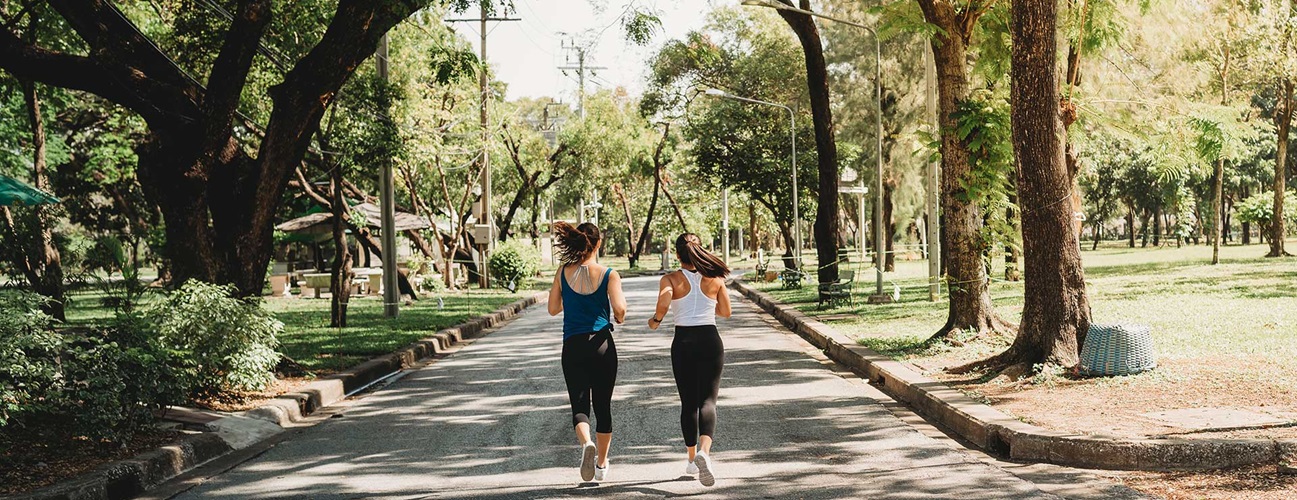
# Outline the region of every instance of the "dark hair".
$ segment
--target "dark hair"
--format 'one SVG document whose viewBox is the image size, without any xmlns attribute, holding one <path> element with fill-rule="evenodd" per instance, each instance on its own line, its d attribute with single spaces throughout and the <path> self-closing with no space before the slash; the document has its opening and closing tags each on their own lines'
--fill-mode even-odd
<svg viewBox="0 0 1297 500">
<path fill-rule="evenodd" d="M 722 278 L 728 275 L 730 270 L 724 261 L 712 254 L 702 247 L 700 238 L 695 233 L 683 233 L 675 240 L 675 250 L 682 265 L 691 265 L 701 274 L 706 277 L 717 278 Z"/>
<path fill-rule="evenodd" d="M 560 259 L 566 264 L 578 264 L 585 261 L 595 251 L 598 244 L 601 240 L 601 232 L 597 226 L 589 222 L 583 223 L 575 227 L 564 221 L 554 223 L 554 228 Z"/>
</svg>

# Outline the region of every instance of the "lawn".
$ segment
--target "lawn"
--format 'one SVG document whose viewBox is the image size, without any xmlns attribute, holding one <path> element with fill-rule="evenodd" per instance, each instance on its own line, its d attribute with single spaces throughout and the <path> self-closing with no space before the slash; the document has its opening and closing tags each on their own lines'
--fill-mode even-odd
<svg viewBox="0 0 1297 500">
<path fill-rule="evenodd" d="M 352 297 L 348 316 L 348 329 L 329 328 L 330 300 L 298 297 L 286 298 L 267 298 L 264 306 L 286 325 L 280 338 L 282 353 L 317 375 L 340 371 L 370 359 L 390 352 L 442 329 L 491 312 L 506 304 L 520 299 L 549 282 L 537 280 L 516 294 L 501 290 L 468 289 L 464 291 L 442 292 L 401 307 L 399 316 L 391 320 L 384 318 L 381 299 L 376 297 Z M 90 286 L 72 292 L 68 316 L 68 324 L 86 324 L 112 319 L 114 312 L 99 302 L 105 293 Z"/>
<path fill-rule="evenodd" d="M 1129 377 L 1094 379 L 1042 377 L 1029 384 L 946 375 L 941 369 L 996 354 L 1012 340 L 1007 337 L 980 338 L 958 347 L 943 343 L 926 345 L 925 340 L 945 323 L 947 303 L 927 301 L 926 261 L 900 261 L 896 272 L 885 275 L 888 290 L 901 287 L 902 301 L 887 305 L 865 305 L 817 310 L 814 286 L 792 291 L 780 290 L 777 283 L 760 286 L 777 298 L 819 318 L 875 350 L 910 363 L 927 374 L 946 381 L 1026 421 L 1065 431 L 1130 435 L 1173 434 L 1183 431 L 1141 416 L 1147 412 L 1204 406 L 1246 408 L 1297 421 L 1297 259 L 1265 259 L 1263 245 L 1223 247 L 1221 265 L 1210 266 L 1211 247 L 1130 249 L 1115 243 L 1082 253 L 1094 323 L 1140 323 L 1152 326 L 1160 367 L 1150 373 Z M 1021 319 L 1022 284 L 997 281 L 990 287 L 996 311 L 1012 322 Z M 856 283 L 861 296 L 873 290 L 872 272 L 857 272 L 868 283 Z M 1232 433 L 1236 435 L 1295 434 L 1293 429 Z"/>
</svg>

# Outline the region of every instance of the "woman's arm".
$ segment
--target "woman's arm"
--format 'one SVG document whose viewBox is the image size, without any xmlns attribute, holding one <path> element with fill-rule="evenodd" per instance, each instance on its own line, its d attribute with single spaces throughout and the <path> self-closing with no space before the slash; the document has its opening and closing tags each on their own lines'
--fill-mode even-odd
<svg viewBox="0 0 1297 500">
<path fill-rule="evenodd" d="M 659 287 L 660 287 L 654 315 L 650 318 L 648 326 L 653 330 L 657 329 L 665 318 L 673 297 L 673 286 L 670 279 L 669 273 L 661 278 Z"/>
<path fill-rule="evenodd" d="M 723 318 L 730 318 L 732 314 L 730 299 L 728 294 L 728 290 L 725 284 L 724 278 L 712 278 L 718 281 L 720 287 L 717 294 L 716 315 Z"/>
<path fill-rule="evenodd" d="M 549 292 L 549 296 L 547 305 L 549 314 L 554 316 L 563 311 L 562 295 L 561 288 L 561 278 L 565 268 L 561 267 L 556 272 L 552 286 Z"/>
<path fill-rule="evenodd" d="M 614 320 L 617 324 L 624 324 L 627 310 L 627 303 L 623 291 L 621 278 L 617 271 L 610 271 L 608 292 Z"/>
</svg>

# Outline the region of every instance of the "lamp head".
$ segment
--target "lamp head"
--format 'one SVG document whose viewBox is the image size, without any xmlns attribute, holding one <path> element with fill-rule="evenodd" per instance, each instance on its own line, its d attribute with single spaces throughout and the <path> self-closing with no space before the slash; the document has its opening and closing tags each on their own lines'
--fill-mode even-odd
<svg viewBox="0 0 1297 500">
<path fill-rule="evenodd" d="M 713 88 L 709 88 L 704 91 L 704 94 L 711 96 L 722 97 L 727 97 L 728 95 L 727 93 L 721 90 Z"/>
</svg>

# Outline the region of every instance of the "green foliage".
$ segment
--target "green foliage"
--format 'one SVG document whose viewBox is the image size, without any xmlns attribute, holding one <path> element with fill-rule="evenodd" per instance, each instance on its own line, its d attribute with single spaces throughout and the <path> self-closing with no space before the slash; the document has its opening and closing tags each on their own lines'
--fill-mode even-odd
<svg viewBox="0 0 1297 500">
<path fill-rule="evenodd" d="M 124 243 L 114 235 L 104 235 L 95 239 L 93 245 L 86 253 L 84 265 L 87 271 L 100 270 L 110 273 L 123 270 L 127 264 L 127 253 Z"/>
<path fill-rule="evenodd" d="M 255 303 L 234 298 L 233 287 L 190 281 L 163 300 L 156 303 L 144 313 L 145 320 L 164 343 L 181 354 L 186 362 L 184 368 L 195 389 L 202 392 L 229 390 L 243 391 L 260 390 L 274 380 L 272 371 L 280 359 L 277 337 L 283 332 L 283 324 Z"/>
<path fill-rule="evenodd" d="M 45 432 L 122 440 L 140 426 L 152 421 L 152 410 L 183 402 L 188 388 L 175 369 L 174 353 L 164 347 L 137 318 L 124 317 L 107 329 L 52 330 L 52 319 L 39 310 L 45 298 L 26 292 L 0 290 L 0 441 L 10 432 Z"/>
<path fill-rule="evenodd" d="M 502 284 L 510 290 L 515 291 L 521 281 L 536 275 L 540 271 L 541 259 L 540 252 L 532 246 L 514 239 L 501 244 L 491 254 L 489 262 L 489 270 L 493 279 Z"/>
<path fill-rule="evenodd" d="M 621 19 L 622 27 L 628 40 L 638 45 L 647 45 L 651 40 L 654 34 L 661 30 L 662 26 L 661 19 L 654 13 L 649 11 L 638 9 L 628 12 Z"/>
<path fill-rule="evenodd" d="M 41 397 L 58 384 L 59 378 L 56 356 L 62 345 L 62 339 L 50 330 L 53 319 L 40 310 L 46 299 L 34 293 L 14 290 L 0 290 L 0 427 L 6 425 L 11 418 L 20 418 L 24 415 L 39 411 L 37 405 Z"/>
<path fill-rule="evenodd" d="M 440 85 L 450 84 L 473 75 L 480 70 L 480 62 L 476 54 L 466 48 L 447 45 L 436 45 L 430 51 L 430 59 L 433 81 Z"/>
<path fill-rule="evenodd" d="M 1015 220 L 1008 219 L 1008 210 L 1018 211 L 1013 201 L 1016 196 L 1016 172 L 1012 141 L 1009 106 L 1007 100 L 992 95 L 987 92 L 978 92 L 960 104 L 953 116 L 957 123 L 957 136 L 967 145 L 971 170 L 968 178 L 962 180 L 961 185 L 962 190 L 956 195 L 965 201 L 977 203 L 984 212 L 986 223 L 983 228 L 983 238 L 987 247 L 1002 245 L 1017 247 L 1020 238 Z"/>
<path fill-rule="evenodd" d="M 1236 207 L 1240 221 L 1269 225 L 1274 219 L 1274 191 L 1265 191 L 1252 196 L 1239 203 Z M 1284 204 L 1285 220 L 1289 228 L 1297 224 L 1297 194 L 1287 191 L 1284 197 Z"/>
</svg>

